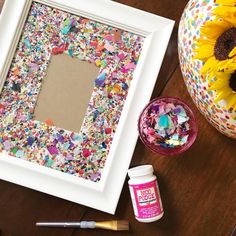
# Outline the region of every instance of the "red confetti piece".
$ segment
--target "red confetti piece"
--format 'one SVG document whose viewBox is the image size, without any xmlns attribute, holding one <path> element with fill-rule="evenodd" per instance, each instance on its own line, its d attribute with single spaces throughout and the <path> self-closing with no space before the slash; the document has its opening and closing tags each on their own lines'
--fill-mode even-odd
<svg viewBox="0 0 236 236">
<path fill-rule="evenodd" d="M 59 53 L 59 51 L 57 47 L 56 47 L 52 49 L 52 54 L 54 55 L 58 55 Z"/>
<path fill-rule="evenodd" d="M 111 128 L 106 128 L 105 131 L 106 134 L 110 134 L 112 130 Z"/>
<path fill-rule="evenodd" d="M 0 109 L 5 109 L 7 107 L 2 104 L 0 104 Z"/>
<path fill-rule="evenodd" d="M 82 153 L 83 151 L 83 156 L 86 158 L 90 156 L 91 155 L 91 151 L 90 153 L 89 149 L 85 149 L 87 148 L 83 149 Z"/>
</svg>

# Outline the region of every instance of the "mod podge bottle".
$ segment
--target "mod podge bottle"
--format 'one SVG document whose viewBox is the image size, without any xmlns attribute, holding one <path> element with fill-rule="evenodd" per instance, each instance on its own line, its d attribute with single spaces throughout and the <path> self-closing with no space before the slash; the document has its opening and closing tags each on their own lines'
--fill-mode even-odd
<svg viewBox="0 0 236 236">
<path fill-rule="evenodd" d="M 130 178 L 129 182 L 128 182 L 135 216 L 138 221 L 147 223 L 156 221 L 162 217 L 164 213 L 162 204 L 158 185 L 156 177 L 153 173 L 153 169 L 152 165 L 140 165 L 142 166 L 135 167 L 128 170 L 128 174 Z"/>
</svg>

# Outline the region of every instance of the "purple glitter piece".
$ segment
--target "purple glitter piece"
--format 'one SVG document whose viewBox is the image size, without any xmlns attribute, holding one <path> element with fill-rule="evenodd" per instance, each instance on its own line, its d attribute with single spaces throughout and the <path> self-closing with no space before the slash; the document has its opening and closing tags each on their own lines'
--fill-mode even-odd
<svg viewBox="0 0 236 236">
<path fill-rule="evenodd" d="M 181 111 L 180 107 L 174 109 L 174 114 L 178 114 L 182 112 Z"/>
<path fill-rule="evenodd" d="M 36 140 L 32 137 L 28 137 L 27 139 L 27 143 L 30 147 L 34 142 Z"/>
<path fill-rule="evenodd" d="M 153 111 L 158 112 L 159 110 L 159 105 L 152 105 L 151 108 Z"/>
<path fill-rule="evenodd" d="M 51 155 L 55 155 L 59 154 L 58 149 L 54 146 L 51 146 L 47 147 L 48 150 Z"/>
</svg>

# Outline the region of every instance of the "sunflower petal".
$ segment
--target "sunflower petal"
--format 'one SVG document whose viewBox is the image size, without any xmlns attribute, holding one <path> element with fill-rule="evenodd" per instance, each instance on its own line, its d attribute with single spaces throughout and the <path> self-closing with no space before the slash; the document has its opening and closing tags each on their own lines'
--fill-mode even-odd
<svg viewBox="0 0 236 236">
<path fill-rule="evenodd" d="M 236 1 L 234 0 L 216 0 L 216 3 L 219 4 L 225 5 L 228 6 L 235 6 L 236 5 Z"/>
<path fill-rule="evenodd" d="M 201 60 L 201 59 L 205 59 L 213 56 L 214 54 L 214 46 L 210 45 L 203 45 L 199 48 L 198 49 L 196 57 Z"/>
<path fill-rule="evenodd" d="M 236 104 L 236 94 L 232 94 L 227 98 L 226 103 L 227 101 L 226 109 L 230 109 L 230 108 L 235 106 Z"/>
<path fill-rule="evenodd" d="M 236 11 L 236 9 L 233 7 L 223 5 L 223 6 L 216 7 L 213 11 L 217 16 L 224 16 L 222 17 L 228 16 Z"/>
<path fill-rule="evenodd" d="M 207 38 L 211 39 L 215 39 L 215 40 L 224 32 L 228 29 L 232 27 L 233 26 L 226 21 L 218 20 L 219 19 L 212 21 L 208 21 L 202 26 L 200 32 L 201 30 L 201 35 L 205 35 Z"/>
<path fill-rule="evenodd" d="M 224 90 L 225 87 L 225 90 L 228 86 L 228 81 L 218 81 L 214 83 L 208 88 L 209 92 L 211 90 Z"/>
<path fill-rule="evenodd" d="M 235 71 L 236 67 L 236 61 L 235 63 L 234 59 L 225 59 L 227 60 L 220 61 L 217 65 L 217 71 L 220 72 L 224 72 L 231 73 Z"/>
<path fill-rule="evenodd" d="M 215 46 L 216 40 L 214 39 L 204 38 L 200 37 L 197 42 L 196 45 L 196 47 L 200 47 L 200 46 L 208 44 L 209 45 Z"/>
<path fill-rule="evenodd" d="M 216 73 L 217 80 L 228 81 L 230 79 L 231 73 Z"/>
<path fill-rule="evenodd" d="M 213 56 L 214 57 L 210 57 L 206 62 L 202 68 L 202 73 L 206 73 L 214 68 L 216 68 L 216 66 L 218 62 L 218 60 Z"/>
<path fill-rule="evenodd" d="M 221 18 L 224 19 L 224 22 L 229 22 L 227 23 L 231 25 L 232 28 L 235 25 L 236 21 L 235 17 L 236 13 L 236 11 L 235 7 L 225 6 L 220 6 L 216 8 L 215 8 L 213 12 L 214 15 L 216 15 L 216 18 L 219 19 Z"/>
<path fill-rule="evenodd" d="M 227 98 L 231 93 L 232 95 L 232 90 L 230 88 L 226 88 L 228 89 L 225 89 L 219 92 L 218 90 L 217 93 L 217 97 L 215 98 L 215 102 L 218 102 L 224 99 L 228 99 Z"/>
<path fill-rule="evenodd" d="M 230 58 L 234 57 L 236 54 L 236 47 L 234 47 L 231 51 L 229 55 Z"/>
</svg>

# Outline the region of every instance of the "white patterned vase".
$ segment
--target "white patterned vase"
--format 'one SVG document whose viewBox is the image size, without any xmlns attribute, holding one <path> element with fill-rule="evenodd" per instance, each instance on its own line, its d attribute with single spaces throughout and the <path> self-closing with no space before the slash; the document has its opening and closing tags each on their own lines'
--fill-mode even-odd
<svg viewBox="0 0 236 236">
<path fill-rule="evenodd" d="M 226 110 L 224 107 L 222 102 L 218 103 L 214 102 L 216 95 L 215 91 L 208 91 L 208 82 L 204 80 L 201 74 L 201 69 L 203 65 L 203 62 L 199 60 L 193 60 L 193 56 L 194 54 L 193 50 L 195 46 L 196 41 L 199 37 L 200 33 L 200 29 L 204 22 L 212 18 L 212 11 L 215 6 L 214 0 L 190 0 L 185 9 L 182 16 L 179 27 L 178 44 L 179 56 L 181 68 L 184 80 L 187 88 L 194 102 L 200 111 L 213 126 L 222 133 L 232 138 L 236 139 L 236 112 L 232 111 L 232 109 Z"/>
</svg>

